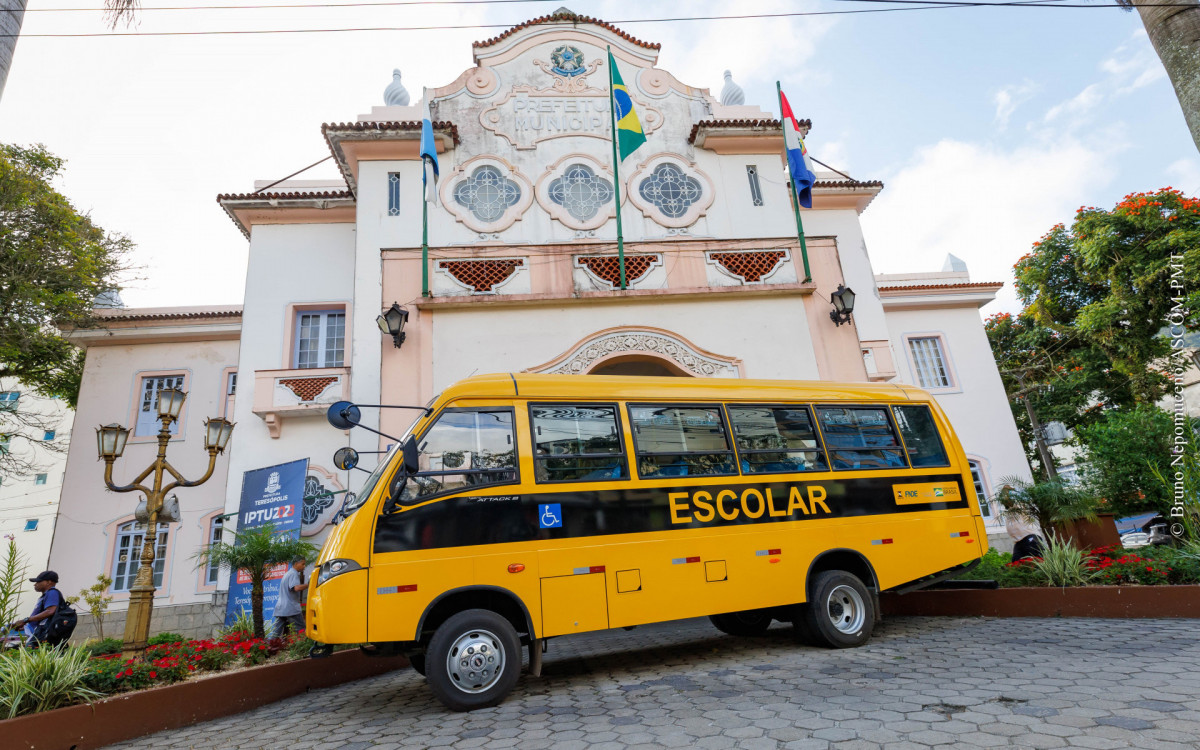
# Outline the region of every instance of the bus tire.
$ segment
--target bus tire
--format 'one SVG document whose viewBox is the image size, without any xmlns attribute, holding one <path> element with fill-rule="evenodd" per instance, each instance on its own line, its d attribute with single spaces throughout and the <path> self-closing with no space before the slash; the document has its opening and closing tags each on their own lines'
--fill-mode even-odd
<svg viewBox="0 0 1200 750">
<path fill-rule="evenodd" d="M 847 648 L 861 646 L 870 638 L 875 618 L 873 600 L 868 590 L 859 578 L 848 572 L 837 570 L 819 573 L 813 580 L 810 602 L 801 610 L 797 625 L 797 632 L 802 635 L 811 634 L 817 644 L 833 648 Z"/>
<path fill-rule="evenodd" d="M 821 642 L 813 632 L 808 622 L 807 616 L 807 612 L 810 608 L 809 603 L 794 605 L 793 634 L 796 641 L 802 644 L 812 646 L 820 645 Z"/>
<path fill-rule="evenodd" d="M 431 639 L 425 655 L 426 677 L 435 696 L 447 707 L 456 711 L 469 711 L 498 704 L 513 690 L 519 677 L 522 658 L 519 638 L 510 621 L 490 610 L 470 609 L 453 615 L 438 627 Z"/>
<path fill-rule="evenodd" d="M 717 629 L 726 634 L 735 636 L 752 637 L 760 636 L 766 633 L 772 622 L 772 617 L 769 610 L 762 609 L 743 611 L 713 615 L 709 617 L 710 621 Z"/>
</svg>

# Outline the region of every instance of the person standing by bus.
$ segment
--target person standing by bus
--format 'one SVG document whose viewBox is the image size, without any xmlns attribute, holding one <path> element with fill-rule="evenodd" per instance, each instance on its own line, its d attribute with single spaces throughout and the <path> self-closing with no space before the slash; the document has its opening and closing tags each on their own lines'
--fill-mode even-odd
<svg viewBox="0 0 1200 750">
<path fill-rule="evenodd" d="M 286 636 L 292 625 L 298 633 L 305 629 L 303 593 L 310 585 L 304 578 L 304 572 L 307 562 L 304 557 L 298 556 L 292 559 L 291 565 L 281 580 L 274 615 L 274 636 L 279 637 Z"/>
</svg>

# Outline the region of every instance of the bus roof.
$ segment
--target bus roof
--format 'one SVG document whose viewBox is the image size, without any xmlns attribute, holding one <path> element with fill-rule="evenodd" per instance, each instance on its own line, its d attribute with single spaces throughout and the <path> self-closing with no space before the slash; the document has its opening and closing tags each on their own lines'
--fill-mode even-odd
<svg viewBox="0 0 1200 750">
<path fill-rule="evenodd" d="M 760 402 L 783 401 L 832 401 L 931 400 L 929 394 L 918 388 L 888 384 L 718 378 L 582 375 L 555 375 L 520 373 L 500 373 L 473 376 L 447 387 L 441 396 L 444 401 L 460 398 L 491 398 L 516 396 L 536 399 L 585 398 L 589 400 L 731 400 Z"/>
</svg>

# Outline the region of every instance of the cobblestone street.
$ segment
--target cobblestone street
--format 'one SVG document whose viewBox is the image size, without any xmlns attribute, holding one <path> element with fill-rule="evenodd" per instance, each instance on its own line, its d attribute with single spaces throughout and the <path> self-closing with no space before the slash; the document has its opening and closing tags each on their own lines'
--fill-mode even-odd
<svg viewBox="0 0 1200 750">
<path fill-rule="evenodd" d="M 721 634 L 704 619 L 552 640 L 541 679 L 524 675 L 513 694 L 500 706 L 467 714 L 449 712 L 435 701 L 421 677 L 409 669 L 284 701 L 248 713 L 147 737 L 112 747 L 333 749 L 354 750 L 427 747 L 610 750 L 621 748 L 803 748 L 1056 747 L 1192 749 L 1200 740 L 1200 632 L 1194 620 L 892 618 L 882 624 L 867 647 L 837 652 L 794 644 L 790 629 L 777 625 L 765 638 L 737 638 Z"/>
</svg>

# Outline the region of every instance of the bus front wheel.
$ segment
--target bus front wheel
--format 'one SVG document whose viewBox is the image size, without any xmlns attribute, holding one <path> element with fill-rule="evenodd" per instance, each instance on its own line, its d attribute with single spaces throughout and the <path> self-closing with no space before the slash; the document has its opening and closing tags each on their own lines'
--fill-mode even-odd
<svg viewBox="0 0 1200 750">
<path fill-rule="evenodd" d="M 718 630 L 729 635 L 751 637 L 764 635 L 772 623 L 772 616 L 769 610 L 759 609 L 714 615 L 709 617 L 710 621 Z"/>
<path fill-rule="evenodd" d="M 824 571 L 813 579 L 811 599 L 808 604 L 802 607 L 797 618 L 797 632 L 818 644 L 833 648 L 845 648 L 861 646 L 869 639 L 873 628 L 875 616 L 873 599 L 866 587 L 858 577 L 845 571 Z"/>
<path fill-rule="evenodd" d="M 425 655 L 426 676 L 435 695 L 448 708 L 458 711 L 467 711 L 496 705 L 509 694 L 517 682 L 521 666 L 520 640 L 508 619 L 490 610 L 472 609 L 453 615 L 438 627 L 431 639 Z"/>
</svg>

